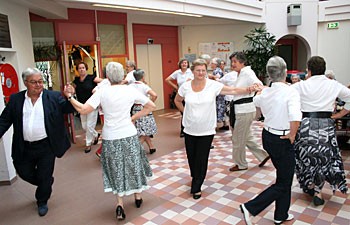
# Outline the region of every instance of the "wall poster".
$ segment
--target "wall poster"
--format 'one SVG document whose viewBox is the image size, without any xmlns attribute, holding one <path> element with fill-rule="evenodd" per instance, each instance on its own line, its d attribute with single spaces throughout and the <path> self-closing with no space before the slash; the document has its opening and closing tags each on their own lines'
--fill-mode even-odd
<svg viewBox="0 0 350 225">
<path fill-rule="evenodd" d="M 229 56 L 233 53 L 233 42 L 209 42 L 207 43 L 199 43 L 198 52 L 199 52 L 199 56 L 203 54 L 209 54 L 211 58 L 217 57 L 225 61 L 227 66 L 228 65 L 230 64 Z"/>
</svg>

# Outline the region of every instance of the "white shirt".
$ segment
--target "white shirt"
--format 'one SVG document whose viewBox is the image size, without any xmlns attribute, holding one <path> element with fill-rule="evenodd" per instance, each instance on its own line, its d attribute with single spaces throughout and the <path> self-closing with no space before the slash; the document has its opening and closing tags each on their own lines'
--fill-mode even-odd
<svg viewBox="0 0 350 225">
<path fill-rule="evenodd" d="M 179 69 L 173 72 L 170 76 L 172 78 L 177 81 L 178 87 L 181 87 L 182 84 L 190 79 L 191 80 L 193 79 L 193 75 L 191 70 L 188 68 L 185 73 L 182 73 L 181 69 Z"/>
<path fill-rule="evenodd" d="M 290 130 L 290 121 L 301 121 L 302 115 L 300 108 L 300 97 L 297 91 L 287 84 L 280 82 L 276 82 L 271 85 L 273 86 L 263 89 L 261 94 L 254 97 L 253 101 L 256 107 L 260 107 L 263 115 L 265 116 L 264 122 L 264 126 L 275 129 L 280 130 Z"/>
<path fill-rule="evenodd" d="M 130 111 L 133 104 L 137 101 L 144 105 L 150 100 L 139 92 L 134 88 L 127 85 L 111 85 L 97 90 L 90 98 L 86 103 L 95 108 L 96 108 L 101 104 L 104 114 L 104 125 L 102 131 L 103 139 L 108 140 L 112 140 L 130 137 L 137 134 L 137 130 L 131 120 L 130 115 Z"/>
<path fill-rule="evenodd" d="M 191 85 L 192 81 L 185 82 L 179 89 L 178 94 L 185 99 L 186 104 L 185 104 L 182 123 L 184 127 L 184 132 L 191 135 L 196 136 L 212 135 L 215 134 L 215 129 L 217 124 L 216 103 L 216 96 L 219 95 L 224 85 L 219 82 L 208 79 L 206 79 L 206 83 L 204 89 L 199 92 L 193 92 Z"/>
<path fill-rule="evenodd" d="M 262 84 L 262 82 L 256 77 L 255 73 L 251 68 L 250 66 L 244 66 L 246 67 L 242 68 L 233 86 L 236 87 L 247 87 L 252 85 L 256 83 Z M 250 103 L 240 104 L 235 105 L 235 113 L 246 113 L 255 112 L 256 110 L 255 106 L 253 102 Z M 254 96 L 254 92 L 249 94 L 235 95 L 233 100 L 238 100 L 240 99 Z"/>
<path fill-rule="evenodd" d="M 126 82 L 127 80 L 129 85 L 130 84 L 136 81 L 133 74 L 135 70 L 133 70 L 128 73 L 127 74 L 125 78 Z"/>
<path fill-rule="evenodd" d="M 221 78 L 218 80 L 222 83 L 227 86 L 234 87 L 235 83 L 236 79 L 237 81 L 237 77 L 238 73 L 235 71 L 232 71 L 226 74 Z M 233 95 L 225 95 L 225 101 L 231 101 L 235 98 L 234 97 Z"/>
<path fill-rule="evenodd" d="M 133 83 L 129 85 L 133 87 L 136 89 L 145 96 L 148 97 L 148 95 L 149 97 L 148 92 L 152 89 L 147 85 L 142 82 L 136 81 Z M 138 101 L 135 101 L 135 104 L 142 104 Z"/>
<path fill-rule="evenodd" d="M 321 111 L 334 112 L 334 107 L 335 99 L 338 97 L 343 101 L 347 103 L 344 106 L 345 109 L 350 110 L 350 89 L 349 89 L 337 81 L 328 79 L 325 75 L 314 75 L 304 81 L 301 81 L 290 86 L 299 92 L 301 100 L 301 112 L 316 112 Z"/>
<path fill-rule="evenodd" d="M 42 92 L 34 105 L 32 103 L 30 97 L 28 97 L 28 93 L 26 91 L 25 95 L 25 99 L 23 107 L 23 136 L 25 141 L 31 141 L 29 142 L 37 141 L 43 139 L 47 137 L 46 129 L 45 128 L 44 113 L 42 99 Z"/>
</svg>

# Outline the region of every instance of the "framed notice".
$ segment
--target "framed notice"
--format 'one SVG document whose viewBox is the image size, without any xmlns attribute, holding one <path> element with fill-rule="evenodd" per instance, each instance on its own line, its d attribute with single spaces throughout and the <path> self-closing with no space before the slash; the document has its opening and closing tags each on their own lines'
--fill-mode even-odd
<svg viewBox="0 0 350 225">
<path fill-rule="evenodd" d="M 8 20 L 8 16 L 6 15 L 0 14 L 0 47 L 7 48 L 12 48 L 11 40 L 10 35 L 9 25 Z"/>
<path fill-rule="evenodd" d="M 209 54 L 211 58 L 217 57 L 225 61 L 227 65 L 228 62 L 229 64 L 229 57 L 230 55 L 233 51 L 233 42 L 210 42 L 208 43 L 199 43 L 198 52 L 199 50 L 199 55 L 205 54 Z"/>
</svg>

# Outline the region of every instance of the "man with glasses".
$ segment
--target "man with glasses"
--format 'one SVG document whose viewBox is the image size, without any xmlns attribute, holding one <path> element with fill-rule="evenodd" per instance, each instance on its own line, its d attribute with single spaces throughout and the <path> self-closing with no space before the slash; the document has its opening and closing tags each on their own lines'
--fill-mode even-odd
<svg viewBox="0 0 350 225">
<path fill-rule="evenodd" d="M 45 216 L 48 211 L 47 202 L 51 195 L 52 190 L 54 165 L 56 157 L 62 157 L 65 152 L 70 148 L 70 143 L 64 121 L 64 113 L 72 113 L 74 109 L 67 99 L 63 98 L 60 92 L 47 90 L 43 88 L 43 76 L 40 70 L 36 68 L 28 68 L 22 74 L 22 78 L 27 89 L 16 94 L 11 95 L 8 103 L 0 116 L 0 138 L 13 124 L 13 132 L 12 153 L 13 163 L 18 175 L 24 180 L 36 186 L 35 199 L 36 197 L 39 216 Z"/>
</svg>

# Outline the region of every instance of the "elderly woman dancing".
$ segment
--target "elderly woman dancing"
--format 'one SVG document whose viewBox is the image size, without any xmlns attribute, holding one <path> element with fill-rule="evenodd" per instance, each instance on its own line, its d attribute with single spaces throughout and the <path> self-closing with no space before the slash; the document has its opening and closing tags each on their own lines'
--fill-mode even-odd
<svg viewBox="0 0 350 225">
<path fill-rule="evenodd" d="M 102 132 L 103 139 L 102 144 L 103 149 L 101 157 L 104 187 L 105 192 L 112 192 L 117 195 L 117 201 L 116 216 L 119 221 L 125 219 L 125 215 L 122 196 L 134 194 L 136 207 L 138 208 L 142 205 L 141 191 L 148 189 L 147 178 L 152 177 L 152 172 L 144 150 L 138 139 L 137 132 L 133 122 L 143 116 L 147 115 L 156 108 L 153 102 L 134 88 L 127 85 L 121 85 L 124 73 L 121 63 L 111 62 L 106 65 L 106 73 L 111 85 L 97 90 L 87 101 L 85 104 L 80 103 L 69 94 L 66 95 L 76 110 L 82 114 L 86 114 L 92 111 L 101 105 L 104 112 L 104 124 Z M 130 119 L 130 109 L 136 101 L 143 105 L 143 109 L 135 114 Z M 66 87 L 71 93 L 75 90 L 71 87 Z"/>
<path fill-rule="evenodd" d="M 345 86 L 334 80 L 330 80 L 324 75 L 326 67 L 326 62 L 322 57 L 314 56 L 307 61 L 308 75 L 308 79 L 292 85 L 300 94 L 301 102 L 301 110 L 303 113 L 303 118 L 295 141 L 296 161 L 296 174 L 301 188 L 307 193 L 313 196 L 313 203 L 316 206 L 325 204 L 321 194 L 322 189 L 326 181 L 330 183 L 334 193 L 337 188 L 343 193 L 346 193 L 348 189 L 341 156 L 337 142 L 334 121 L 332 118 L 339 118 L 348 113 L 350 108 L 350 90 Z M 346 104 L 340 113 L 333 115 L 334 103 L 337 97 L 341 98 Z"/>
</svg>

